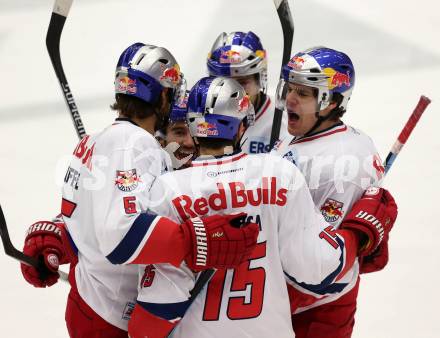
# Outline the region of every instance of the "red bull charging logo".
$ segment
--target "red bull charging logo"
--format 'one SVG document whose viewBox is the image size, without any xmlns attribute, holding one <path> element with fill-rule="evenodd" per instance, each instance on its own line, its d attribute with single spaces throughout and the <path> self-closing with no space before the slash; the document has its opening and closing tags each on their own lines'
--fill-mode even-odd
<svg viewBox="0 0 440 338">
<path fill-rule="evenodd" d="M 135 79 L 131 79 L 127 76 L 123 77 L 118 79 L 118 86 L 117 88 L 118 92 L 124 92 L 128 94 L 136 94 L 137 90 L 136 81 Z"/>
<path fill-rule="evenodd" d="M 350 75 L 347 73 L 345 74 L 337 71 L 332 68 L 326 68 L 322 70 L 325 74 L 329 76 L 328 81 L 327 79 L 328 83 L 329 89 L 332 89 L 336 87 L 341 87 L 345 85 L 345 86 L 350 87 L 351 83 L 350 82 Z"/>
<path fill-rule="evenodd" d="M 197 125 L 197 132 L 199 135 L 212 136 L 216 136 L 218 135 L 218 131 L 216 125 L 208 122 L 202 122 Z"/>
<path fill-rule="evenodd" d="M 250 105 L 250 99 L 248 95 L 246 95 L 240 100 L 239 101 L 239 112 L 247 111 L 249 109 Z"/>
<path fill-rule="evenodd" d="M 260 58 L 265 59 L 266 57 L 266 51 L 264 50 L 256 50 L 255 53 L 256 56 Z"/>
<path fill-rule="evenodd" d="M 327 222 L 334 222 L 338 220 L 338 219 L 342 217 L 343 213 L 342 209 L 344 204 L 343 203 L 333 199 L 328 198 L 321 207 L 320 210 L 324 218 Z"/>
<path fill-rule="evenodd" d="M 222 51 L 220 58 L 220 63 L 230 64 L 235 63 L 240 63 L 242 60 L 241 55 L 239 52 L 231 50 L 226 50 L 228 51 Z"/>
<path fill-rule="evenodd" d="M 165 81 L 173 85 L 177 85 L 180 81 L 181 79 L 181 75 L 180 68 L 178 64 L 175 64 L 173 67 L 164 69 L 162 76 L 160 77 L 160 81 Z"/>
<path fill-rule="evenodd" d="M 139 182 L 141 182 L 141 181 L 137 174 L 136 169 L 132 169 L 130 170 L 123 170 L 125 171 L 118 170 L 116 171 L 116 175 L 115 184 L 118 188 L 120 190 L 125 192 L 132 191 L 137 187 Z"/>
<path fill-rule="evenodd" d="M 296 70 L 301 70 L 305 62 L 304 58 L 300 57 L 295 57 L 291 59 L 288 64 L 288 67 L 290 67 Z"/>
</svg>

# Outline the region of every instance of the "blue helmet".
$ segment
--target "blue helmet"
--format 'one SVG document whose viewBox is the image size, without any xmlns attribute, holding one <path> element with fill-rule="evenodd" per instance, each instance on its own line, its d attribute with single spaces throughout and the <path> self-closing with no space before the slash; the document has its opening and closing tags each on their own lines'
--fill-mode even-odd
<svg viewBox="0 0 440 338">
<path fill-rule="evenodd" d="M 174 103 L 172 106 L 171 111 L 169 117 L 170 122 L 172 123 L 186 121 L 186 117 L 188 109 L 188 103 L 189 91 L 185 91 L 185 93 L 178 98 Z"/>
<path fill-rule="evenodd" d="M 245 119 L 247 124 L 252 124 L 254 119 L 254 109 L 249 97 L 246 93 L 243 88 L 236 80 L 223 77 L 204 77 L 197 82 L 190 91 L 188 102 L 187 122 L 192 136 L 203 138 L 213 138 L 233 140 L 237 134 L 241 122 Z"/>
<path fill-rule="evenodd" d="M 285 85 L 288 83 L 295 83 L 315 88 L 318 90 L 318 111 L 326 108 L 330 103 L 334 94 L 338 93 L 342 95 L 343 99 L 340 105 L 345 111 L 355 83 L 355 73 L 353 64 L 349 57 L 344 53 L 325 47 L 314 47 L 294 55 L 291 59 L 282 69 L 282 78 L 278 84 L 277 95 L 277 106 L 280 108 L 284 106 L 285 92 Z"/>
<path fill-rule="evenodd" d="M 258 36 L 250 31 L 247 33 L 237 31 L 228 34 L 224 32 L 219 35 L 213 45 L 207 59 L 207 64 L 209 75 L 216 76 L 235 77 L 246 76 L 254 74 L 259 74 L 260 87 L 265 92 L 267 84 L 267 63 L 266 52 L 262 45 Z"/>
<path fill-rule="evenodd" d="M 115 74 L 115 93 L 134 96 L 144 101 L 152 103 L 157 102 L 161 92 L 165 88 L 170 88 L 174 90 L 181 84 L 182 74 L 181 76 L 180 68 L 172 54 L 166 48 L 140 43 L 135 43 L 128 47 L 121 55 L 117 64 Z"/>
</svg>

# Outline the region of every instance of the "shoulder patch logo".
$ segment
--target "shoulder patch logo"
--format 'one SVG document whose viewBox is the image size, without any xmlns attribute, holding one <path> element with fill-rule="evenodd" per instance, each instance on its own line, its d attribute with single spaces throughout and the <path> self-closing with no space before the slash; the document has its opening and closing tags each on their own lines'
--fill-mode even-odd
<svg viewBox="0 0 440 338">
<path fill-rule="evenodd" d="M 137 187 L 140 180 L 136 172 L 136 169 L 130 169 L 132 170 L 127 170 L 123 171 L 117 170 L 116 173 L 116 177 L 115 184 L 119 190 L 126 192 L 134 191 L 133 190 Z"/>
<path fill-rule="evenodd" d="M 344 204 L 343 203 L 333 199 L 328 198 L 321 207 L 320 210 L 324 218 L 327 222 L 334 222 L 336 221 L 343 216 L 343 212 L 342 209 Z"/>
</svg>

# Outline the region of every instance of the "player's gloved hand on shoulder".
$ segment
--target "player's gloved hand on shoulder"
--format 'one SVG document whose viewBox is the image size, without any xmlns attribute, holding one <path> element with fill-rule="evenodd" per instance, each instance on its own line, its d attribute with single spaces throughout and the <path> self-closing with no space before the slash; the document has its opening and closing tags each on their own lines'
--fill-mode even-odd
<svg viewBox="0 0 440 338">
<path fill-rule="evenodd" d="M 361 236 L 360 250 L 357 254 L 361 257 L 367 257 L 373 254 L 381 245 L 385 245 L 388 241 L 389 234 L 397 217 L 397 206 L 391 194 L 386 189 L 374 187 L 369 187 L 362 197 L 354 204 L 351 210 L 345 218 L 340 227 L 342 229 L 347 229 L 357 231 Z"/>
<path fill-rule="evenodd" d="M 27 231 L 23 251 L 23 253 L 38 260 L 43 263 L 45 267 L 44 271 L 37 270 L 37 268 L 23 264 L 21 264 L 21 271 L 26 281 L 36 287 L 45 287 L 50 286 L 56 283 L 59 277 L 58 270 L 59 265 L 67 263 L 67 259 L 63 245 L 62 238 L 62 228 L 56 223 L 49 221 L 40 221 L 31 225 Z"/>
<path fill-rule="evenodd" d="M 189 219 L 182 226 L 187 241 L 191 244 L 189 253 L 185 260 L 188 266 L 194 270 L 201 270 L 213 268 L 225 269 L 230 268 L 234 268 L 249 258 L 256 245 L 257 238 L 259 233 L 259 226 L 255 223 L 245 223 L 246 214 L 244 213 L 233 215 L 214 215 L 206 217 Z"/>
</svg>

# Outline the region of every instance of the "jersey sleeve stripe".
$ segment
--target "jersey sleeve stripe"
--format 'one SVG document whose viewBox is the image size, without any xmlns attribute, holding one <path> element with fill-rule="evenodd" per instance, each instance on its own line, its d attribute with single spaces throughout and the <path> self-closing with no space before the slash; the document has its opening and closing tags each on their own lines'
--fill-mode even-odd
<svg viewBox="0 0 440 338">
<path fill-rule="evenodd" d="M 323 295 L 340 292 L 349 284 L 345 283 L 334 283 L 337 279 L 344 267 L 344 246 L 345 248 L 344 242 L 341 238 L 337 237 L 335 238 L 338 243 L 340 247 L 341 253 L 339 260 L 339 264 L 337 268 L 325 278 L 324 278 L 322 282 L 318 284 L 308 284 L 303 282 L 299 282 L 292 276 L 285 272 L 284 273 L 290 281 L 304 289 L 319 295 Z"/>
<path fill-rule="evenodd" d="M 155 215 L 150 215 L 145 213 L 141 213 L 135 220 L 132 225 L 130 229 L 122 240 L 118 245 L 107 257 L 110 262 L 114 264 L 122 264 L 127 262 L 138 250 L 147 239 L 148 235 L 148 231 L 150 227 L 159 217 Z"/>
<path fill-rule="evenodd" d="M 144 309 L 150 313 L 158 317 L 168 320 L 177 320 L 183 317 L 191 303 L 189 299 L 187 301 L 175 303 L 166 303 L 162 304 L 158 303 L 152 303 L 137 301 L 138 304 Z"/>
</svg>

